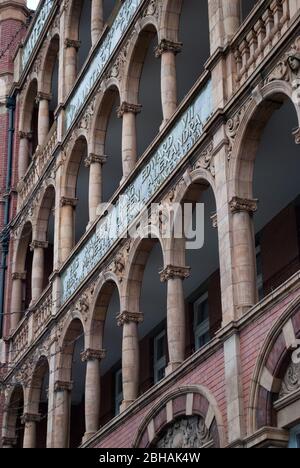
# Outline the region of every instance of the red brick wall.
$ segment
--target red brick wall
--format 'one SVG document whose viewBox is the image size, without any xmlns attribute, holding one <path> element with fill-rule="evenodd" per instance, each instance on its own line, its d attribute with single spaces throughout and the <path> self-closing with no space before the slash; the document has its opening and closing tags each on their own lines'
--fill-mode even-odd
<svg viewBox="0 0 300 468">
<path fill-rule="evenodd" d="M 246 420 L 248 425 L 248 421 L 249 403 L 251 387 L 251 381 L 258 356 L 265 340 L 271 328 L 293 300 L 300 295 L 300 290 L 292 293 L 285 298 L 273 307 L 269 309 L 266 313 L 245 328 L 241 334 L 241 363 L 242 379 L 244 403 Z"/>
<path fill-rule="evenodd" d="M 201 384 L 211 391 L 216 399 L 224 421 L 226 425 L 226 406 L 224 390 L 224 362 L 223 351 L 219 350 L 215 355 L 207 359 L 208 360 L 200 365 L 189 374 L 176 381 L 167 391 L 170 391 L 182 386 L 197 385 Z M 137 430 L 143 419 L 156 403 L 162 395 L 160 394 L 146 407 L 133 416 L 120 427 L 115 429 L 112 433 L 105 437 L 99 443 L 96 447 L 109 448 L 117 447 L 120 448 L 126 448 L 132 446 Z"/>
</svg>

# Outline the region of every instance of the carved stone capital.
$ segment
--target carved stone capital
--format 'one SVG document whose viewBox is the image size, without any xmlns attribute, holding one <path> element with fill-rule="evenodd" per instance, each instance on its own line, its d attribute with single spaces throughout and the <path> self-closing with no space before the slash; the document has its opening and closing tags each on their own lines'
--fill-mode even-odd
<svg viewBox="0 0 300 468">
<path fill-rule="evenodd" d="M 35 240 L 30 244 L 30 248 L 32 252 L 33 251 L 38 248 L 47 249 L 49 245 L 49 243 L 45 241 L 41 241 Z"/>
<path fill-rule="evenodd" d="M 49 103 L 52 99 L 52 95 L 48 93 L 40 92 L 37 93 L 36 101 L 39 102 L 43 100 L 49 101 Z"/>
<path fill-rule="evenodd" d="M 252 215 L 257 211 L 258 207 L 258 200 L 256 199 L 246 199 L 238 197 L 233 197 L 233 198 L 230 202 L 230 209 L 233 214 L 239 212 L 247 212 Z"/>
<path fill-rule="evenodd" d="M 103 165 L 107 162 L 107 156 L 103 155 L 99 155 L 91 153 L 86 157 L 86 158 L 84 162 L 85 166 L 88 167 L 95 163 Z"/>
<path fill-rule="evenodd" d="M 32 132 L 29 132 L 19 131 L 19 138 L 22 139 L 26 139 L 30 141 L 31 141 L 33 136 Z"/>
<path fill-rule="evenodd" d="M 8 437 L 4 436 L 3 438 L 2 436 L 2 446 L 5 447 L 13 447 L 17 445 L 17 437 Z"/>
<path fill-rule="evenodd" d="M 171 279 L 181 279 L 183 280 L 189 278 L 190 274 L 190 267 L 181 267 L 170 265 L 168 265 L 165 269 L 160 272 L 160 278 L 161 282 L 166 282 L 170 280 Z"/>
<path fill-rule="evenodd" d="M 18 280 L 25 281 L 26 279 L 27 273 L 25 272 L 20 272 L 22 273 L 16 272 L 12 274 L 12 280 L 15 281 L 13 280 Z"/>
<path fill-rule="evenodd" d="M 96 361 L 100 361 L 103 360 L 106 356 L 106 350 L 98 350 L 88 349 L 81 353 L 81 358 L 82 362 L 93 361 L 98 360 Z"/>
<path fill-rule="evenodd" d="M 117 316 L 117 324 L 119 327 L 125 325 L 123 324 L 133 322 L 138 323 L 142 323 L 144 319 L 142 313 L 136 313 L 132 312 L 124 311 Z"/>
<path fill-rule="evenodd" d="M 118 107 L 117 114 L 118 118 L 122 118 L 125 113 L 132 113 L 136 115 L 140 113 L 142 109 L 142 105 L 136 104 L 131 104 L 127 102 L 123 102 L 119 108 Z"/>
<path fill-rule="evenodd" d="M 79 49 L 81 45 L 81 41 L 79 41 L 71 39 L 66 38 L 64 42 L 65 48 L 75 48 L 77 50 Z"/>
<path fill-rule="evenodd" d="M 73 387 L 73 382 L 57 381 L 56 381 L 54 385 L 54 392 L 62 392 L 64 391 L 71 392 Z"/>
<path fill-rule="evenodd" d="M 21 419 L 22 424 L 24 424 L 34 422 L 40 422 L 41 420 L 41 414 L 38 414 L 24 413 Z"/>
<path fill-rule="evenodd" d="M 158 59 L 162 54 L 166 52 L 171 52 L 175 54 L 177 54 L 181 52 L 183 44 L 178 42 L 174 42 L 166 39 L 162 39 L 158 46 L 155 49 L 155 55 Z"/>
<path fill-rule="evenodd" d="M 72 206 L 74 209 L 77 205 L 78 201 L 78 199 L 67 197 L 62 197 L 61 200 L 61 207 L 68 206 Z"/>
</svg>

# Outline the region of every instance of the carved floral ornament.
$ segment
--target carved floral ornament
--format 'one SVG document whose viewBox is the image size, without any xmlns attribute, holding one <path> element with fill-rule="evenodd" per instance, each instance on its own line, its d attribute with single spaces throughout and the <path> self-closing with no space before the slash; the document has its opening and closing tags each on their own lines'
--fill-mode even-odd
<svg viewBox="0 0 300 468">
<path fill-rule="evenodd" d="M 203 418 L 199 416 L 192 416 L 190 417 L 184 417 L 177 420 L 170 426 L 167 429 L 158 439 L 158 441 L 154 444 L 155 448 L 166 449 L 177 449 L 175 448 L 192 449 L 201 448 L 206 445 L 213 444 L 213 440 Z"/>
</svg>

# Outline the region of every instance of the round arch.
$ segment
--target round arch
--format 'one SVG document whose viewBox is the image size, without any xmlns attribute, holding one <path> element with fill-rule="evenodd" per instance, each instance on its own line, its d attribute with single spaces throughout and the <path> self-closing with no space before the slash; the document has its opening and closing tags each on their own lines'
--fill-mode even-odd
<svg viewBox="0 0 300 468">
<path fill-rule="evenodd" d="M 152 40 L 155 36 L 159 37 L 158 29 L 157 25 L 152 17 L 148 17 L 139 23 L 138 31 L 133 38 L 127 55 L 128 57 L 123 80 L 122 86 L 124 97 L 124 101 L 134 105 L 139 105 L 139 96 L 140 82 L 147 53 Z"/>
<path fill-rule="evenodd" d="M 41 76 L 39 84 L 39 91 L 46 94 L 51 95 L 52 80 L 52 76 L 55 64 L 58 56 L 60 45 L 60 39 L 59 34 L 55 34 L 51 39 L 46 50 L 44 58 L 41 69 Z"/>
<path fill-rule="evenodd" d="M 163 396 L 154 406 L 144 419 L 139 427 L 134 439 L 133 447 L 140 448 L 147 448 L 155 446 L 161 437 L 170 427 L 175 426 L 176 422 L 189 418 L 196 417 L 200 418 L 201 424 L 201 437 L 198 438 L 197 442 L 204 446 L 219 448 L 225 447 L 226 441 L 222 416 L 215 398 L 205 387 L 199 386 L 186 386 L 172 391 Z M 176 441 L 174 436 L 173 444 L 171 448 L 176 448 Z M 196 446 L 190 448 L 198 448 Z"/>
<path fill-rule="evenodd" d="M 101 276 L 96 285 L 93 294 L 93 300 L 91 304 L 91 314 L 88 327 L 89 331 L 86 340 L 86 348 L 99 351 L 103 349 L 104 333 L 104 328 L 109 306 L 114 292 L 117 291 L 119 297 L 120 307 L 122 311 L 122 292 L 120 283 L 116 275 L 112 272 L 106 272 Z"/>
<path fill-rule="evenodd" d="M 252 434 L 264 426 L 276 426 L 276 418 L 273 412 L 273 404 L 278 398 L 282 385 L 282 381 L 292 357 L 292 354 L 295 350 L 300 337 L 300 298 L 296 297 L 289 305 L 272 327 L 269 332 L 262 346 L 257 359 L 251 382 L 250 396 L 248 418 L 248 434 Z"/>
<path fill-rule="evenodd" d="M 182 8 L 183 0 L 167 0 L 162 3 L 162 13 L 161 15 L 159 33 L 161 38 L 176 42 L 178 42 L 179 36 L 179 31 L 180 17 Z"/>
<path fill-rule="evenodd" d="M 71 376 L 73 355 L 76 341 L 79 337 L 83 336 L 84 340 L 84 348 L 86 348 L 85 344 L 86 340 L 86 326 L 79 311 L 74 310 L 64 325 L 62 334 L 59 343 L 58 348 L 60 351 L 58 358 L 58 364 L 57 368 L 58 372 L 58 380 L 64 382 L 71 382 Z"/>
<path fill-rule="evenodd" d="M 230 165 L 231 197 L 237 196 L 241 198 L 253 199 L 253 177 L 255 160 L 261 137 L 266 126 L 273 113 L 277 109 L 288 99 L 293 103 L 300 127 L 300 107 L 294 104 L 293 97 L 293 91 L 291 85 L 284 81 L 275 80 L 267 84 L 260 90 L 256 90 L 249 104 L 245 108 L 238 129 L 236 133 L 232 151 Z"/>
</svg>

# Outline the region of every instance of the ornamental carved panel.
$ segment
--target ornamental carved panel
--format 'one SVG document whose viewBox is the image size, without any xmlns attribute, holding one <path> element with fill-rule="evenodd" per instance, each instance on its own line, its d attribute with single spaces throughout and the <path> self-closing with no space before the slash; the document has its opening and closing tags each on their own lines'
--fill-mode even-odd
<svg viewBox="0 0 300 468">
<path fill-rule="evenodd" d="M 191 417 L 185 417 L 177 420 L 164 432 L 156 443 L 154 448 L 167 449 L 174 449 L 178 448 L 191 449 L 200 448 L 208 444 L 213 444 L 213 440 L 210 433 L 205 424 L 204 419 L 199 416 L 195 416 Z"/>
<path fill-rule="evenodd" d="M 281 398 L 290 394 L 300 389 L 300 363 L 296 364 L 296 363 L 291 362 L 287 370 L 283 380 L 280 392 L 279 398 Z"/>
</svg>

